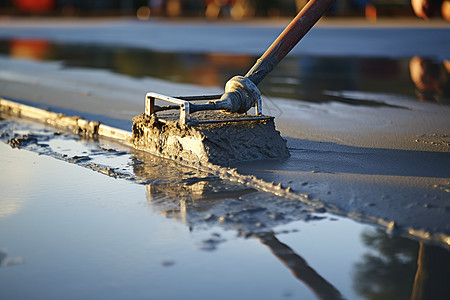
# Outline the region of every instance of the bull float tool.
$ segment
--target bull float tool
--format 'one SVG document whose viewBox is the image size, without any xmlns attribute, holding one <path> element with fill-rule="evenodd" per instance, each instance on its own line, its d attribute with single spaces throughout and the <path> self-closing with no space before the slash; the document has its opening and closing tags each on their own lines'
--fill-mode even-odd
<svg viewBox="0 0 450 300">
<path fill-rule="evenodd" d="M 192 162 L 201 162 L 222 163 L 263 159 L 284 158 L 290 157 L 286 142 L 275 128 L 274 117 L 263 115 L 261 94 L 257 86 L 306 34 L 336 0 L 311 0 L 297 15 L 253 66 L 245 76 L 235 76 L 226 83 L 224 95 L 188 96 L 171 97 L 152 92 L 146 93 L 145 106 L 145 112 L 133 119 L 133 136 L 132 141 L 135 147 L 164 157 Z M 155 104 L 156 100 L 172 103 L 163 107 Z M 254 115 L 246 113 L 254 107 Z"/>
</svg>

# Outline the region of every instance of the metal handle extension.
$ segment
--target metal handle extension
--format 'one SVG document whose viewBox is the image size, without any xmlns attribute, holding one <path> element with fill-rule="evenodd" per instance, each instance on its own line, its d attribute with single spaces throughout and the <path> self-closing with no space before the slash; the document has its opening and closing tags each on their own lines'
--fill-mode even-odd
<svg viewBox="0 0 450 300">
<path fill-rule="evenodd" d="M 190 122 L 190 114 L 198 111 L 211 110 L 220 110 L 221 108 L 217 107 L 216 103 L 212 102 L 201 104 L 194 104 L 188 101 L 214 100 L 221 97 L 221 95 L 190 96 L 172 97 L 152 92 L 148 92 L 146 95 L 145 110 L 145 115 L 152 115 L 157 111 L 157 107 L 155 105 L 155 100 L 160 100 L 172 103 L 177 105 L 180 109 L 180 123 L 184 125 Z M 262 116 L 262 106 L 261 99 L 255 102 L 255 108 L 256 116 Z M 169 106 L 168 109 L 172 109 L 177 108 L 173 106 Z M 225 121 L 235 121 L 233 120 L 222 120 Z"/>
</svg>

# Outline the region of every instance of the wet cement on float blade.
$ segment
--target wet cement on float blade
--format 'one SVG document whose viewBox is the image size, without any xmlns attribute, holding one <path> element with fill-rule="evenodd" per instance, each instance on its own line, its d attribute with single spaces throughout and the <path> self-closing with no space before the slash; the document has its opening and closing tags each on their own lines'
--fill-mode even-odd
<svg viewBox="0 0 450 300">
<path fill-rule="evenodd" d="M 223 113 L 218 111 L 205 111 L 192 114 L 196 121 L 208 120 L 229 119 L 238 120 L 237 122 L 229 122 L 186 125 L 182 125 L 173 114 L 165 116 L 165 122 L 161 122 L 158 117 L 142 114 L 133 118 L 133 143 L 135 148 L 176 160 L 195 162 L 219 164 L 225 164 L 230 162 L 269 159 L 281 159 L 290 157 L 286 142 L 275 128 L 273 118 L 266 118 L 262 120 L 239 120 L 246 117 L 245 115 Z"/>
</svg>

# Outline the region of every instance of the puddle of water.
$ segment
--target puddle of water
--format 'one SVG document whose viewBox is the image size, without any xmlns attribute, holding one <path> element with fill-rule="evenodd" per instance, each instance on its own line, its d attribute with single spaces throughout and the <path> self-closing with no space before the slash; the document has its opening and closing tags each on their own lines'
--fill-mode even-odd
<svg viewBox="0 0 450 300">
<path fill-rule="evenodd" d="M 198 171 L 176 165 L 172 162 L 103 141 L 84 140 L 38 125 L 2 119 L 2 140 L 25 135 L 36 139 L 18 150 L 0 142 L 0 191 L 0 288 L 7 299 L 91 298 L 176 299 L 184 298 L 207 299 L 277 299 L 281 298 L 322 299 L 335 299 L 340 295 L 347 299 L 409 299 L 412 294 L 434 295 L 433 300 L 448 294 L 448 284 L 434 284 L 448 279 L 450 254 L 448 250 L 406 239 L 389 237 L 384 231 L 343 218 L 316 212 L 304 204 L 247 188 L 235 183 L 227 182 Z M 93 169 L 110 176 L 104 176 L 88 169 Z"/>
<path fill-rule="evenodd" d="M 260 85 L 261 91 L 268 97 L 280 97 L 315 102 L 337 101 L 353 105 L 376 106 L 387 106 L 384 102 L 347 97 L 339 91 L 358 91 L 366 93 L 383 91 L 384 94 L 397 94 L 421 101 L 435 102 L 448 105 L 450 97 L 449 68 L 448 63 L 425 57 L 406 57 L 401 59 L 372 57 L 347 57 L 297 56 L 291 55 L 284 59 Z M 106 69 L 118 73 L 136 77 L 150 77 L 164 79 L 174 82 L 187 83 L 205 86 L 223 86 L 226 81 L 236 74 L 245 74 L 258 57 L 245 55 L 214 53 L 182 53 L 160 52 L 135 48 L 98 46 L 83 44 L 69 44 L 53 43 L 46 40 L 12 39 L 0 41 L 0 54 L 14 58 L 53 61 L 60 61 L 66 67 L 77 67 Z"/>
</svg>

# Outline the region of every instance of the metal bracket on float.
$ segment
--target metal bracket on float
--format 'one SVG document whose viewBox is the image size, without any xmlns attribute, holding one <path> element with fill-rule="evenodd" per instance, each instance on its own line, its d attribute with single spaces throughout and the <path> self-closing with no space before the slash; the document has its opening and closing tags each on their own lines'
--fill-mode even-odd
<svg viewBox="0 0 450 300">
<path fill-rule="evenodd" d="M 251 121 L 270 119 L 274 117 L 264 116 L 262 114 L 262 101 L 259 97 L 255 102 L 255 110 L 256 114 L 251 117 L 238 118 L 234 119 L 210 120 L 191 120 L 190 115 L 191 114 L 198 111 L 211 110 L 217 110 L 213 103 L 198 104 L 194 104 L 188 101 L 197 101 L 218 100 L 222 95 L 187 96 L 173 97 L 151 92 L 146 93 L 145 106 L 145 114 L 149 116 L 155 114 L 156 112 L 169 110 L 180 109 L 180 117 L 179 119 L 181 124 L 196 124 L 217 123 L 228 122 Z M 160 106 L 155 106 L 155 100 L 161 100 L 175 104 L 176 105 Z M 167 122 L 163 118 L 159 118 L 160 121 Z"/>
</svg>

